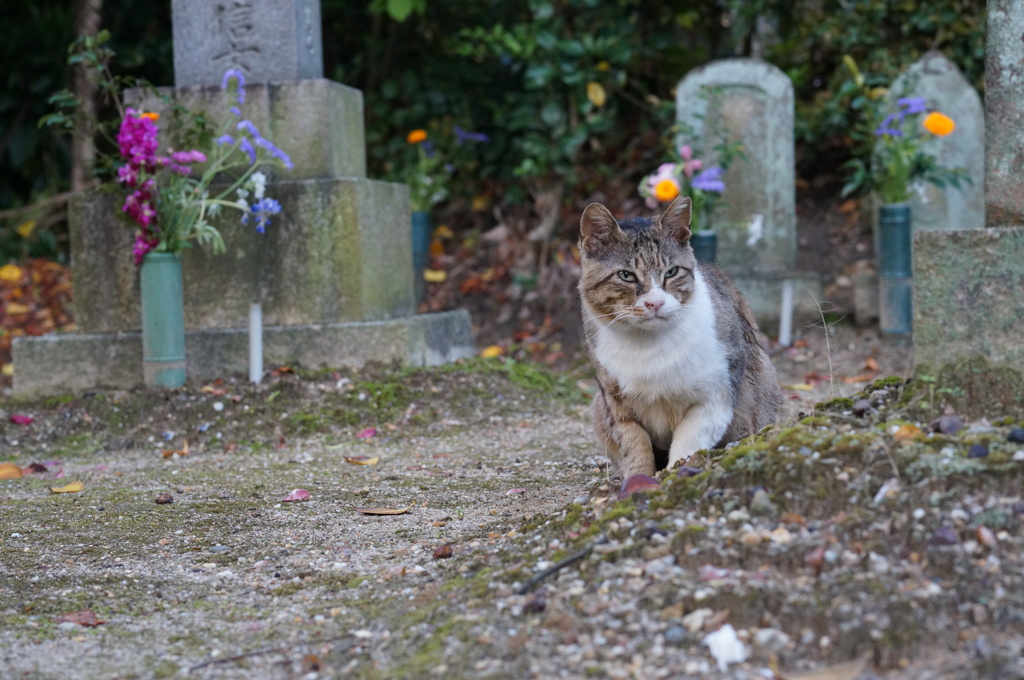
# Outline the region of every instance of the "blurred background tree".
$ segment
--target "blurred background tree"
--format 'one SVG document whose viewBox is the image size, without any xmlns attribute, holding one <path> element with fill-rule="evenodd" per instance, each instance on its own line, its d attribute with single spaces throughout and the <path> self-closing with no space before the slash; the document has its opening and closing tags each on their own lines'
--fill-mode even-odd
<svg viewBox="0 0 1024 680">
<path fill-rule="evenodd" d="M 981 89 L 984 63 L 985 0 L 714 0 L 680 0 L 670 3 L 586 0 L 322 0 L 325 75 L 362 90 L 365 98 L 370 176 L 396 178 L 409 130 L 443 124 L 487 133 L 492 143 L 473 146 L 452 187 L 452 205 L 536 205 L 537 239 L 547 239 L 569 197 L 586 197 L 609 186 L 631 187 L 661 159 L 674 117 L 674 87 L 687 71 L 714 58 L 755 55 L 776 64 L 792 78 L 796 92 L 798 177 L 837 176 L 839 165 L 850 157 L 853 118 L 841 57 L 849 53 L 865 70 L 890 80 L 930 48 L 941 50 Z M 119 74 L 143 77 L 158 85 L 173 84 L 170 3 L 133 0 L 40 1 L 5 4 L 0 13 L 0 48 L 7 78 L 0 99 L 0 256 L 4 261 L 32 256 L 66 259 L 66 236 L 61 197 L 88 181 L 88 150 L 74 150 L 72 140 L 36 123 L 51 110 L 48 95 L 65 87 L 82 93 L 89 88 L 66 64 L 66 48 L 80 31 L 98 25 L 111 31 Z"/>
</svg>

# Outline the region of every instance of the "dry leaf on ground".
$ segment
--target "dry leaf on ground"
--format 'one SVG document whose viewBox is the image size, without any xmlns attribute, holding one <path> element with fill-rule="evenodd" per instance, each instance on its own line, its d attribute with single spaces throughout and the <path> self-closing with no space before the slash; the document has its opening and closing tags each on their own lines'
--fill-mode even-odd
<svg viewBox="0 0 1024 680">
<path fill-rule="evenodd" d="M 84 482 L 76 480 L 62 487 L 51 487 L 50 490 L 54 493 L 74 493 L 81 492 L 84 488 Z"/>
<path fill-rule="evenodd" d="M 99 620 L 95 613 L 90 609 L 67 613 L 55 617 L 55 623 L 72 623 L 88 627 L 94 627 L 105 623 L 105 621 Z"/>
<path fill-rule="evenodd" d="M 408 507 L 398 509 L 388 508 L 356 508 L 357 512 L 368 515 L 395 515 L 404 514 L 410 510 L 412 506 L 406 506 Z"/>
<path fill-rule="evenodd" d="M 180 456 L 189 456 L 189 446 L 187 440 L 183 439 L 183 445 L 181 449 L 177 450 L 164 450 L 162 454 L 163 458 L 168 458 L 173 456 L 176 454 Z"/>
<path fill-rule="evenodd" d="M 854 680 L 864 671 L 871 656 L 871 652 L 866 652 L 857 659 L 847 662 L 831 666 L 812 672 L 784 673 L 777 668 L 777 661 L 773 659 L 771 665 L 772 670 L 778 680 Z"/>
<path fill-rule="evenodd" d="M 368 456 L 347 456 L 343 458 L 348 463 L 358 465 L 376 465 L 379 461 L 379 456 L 370 457 Z"/>
<path fill-rule="evenodd" d="M 0 463 L 0 479 L 14 479 L 21 478 L 23 475 L 21 468 L 12 462 Z"/>
<path fill-rule="evenodd" d="M 309 500 L 310 494 L 306 489 L 294 489 L 290 494 L 281 500 L 284 502 L 295 502 Z"/>
</svg>

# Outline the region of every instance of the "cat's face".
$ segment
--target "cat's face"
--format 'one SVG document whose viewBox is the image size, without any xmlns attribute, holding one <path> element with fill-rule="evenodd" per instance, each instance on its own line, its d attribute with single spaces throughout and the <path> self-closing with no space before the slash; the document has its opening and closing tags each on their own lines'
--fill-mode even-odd
<svg viewBox="0 0 1024 680">
<path fill-rule="evenodd" d="M 693 294 L 696 261 L 689 243 L 690 198 L 684 197 L 675 200 L 661 217 L 653 219 L 632 219 L 619 224 L 605 207 L 596 203 L 587 207 L 581 219 L 581 236 L 582 274 L 579 288 L 584 307 L 590 312 L 588 322 L 624 328 L 653 330 L 678 321 L 684 306 Z"/>
</svg>

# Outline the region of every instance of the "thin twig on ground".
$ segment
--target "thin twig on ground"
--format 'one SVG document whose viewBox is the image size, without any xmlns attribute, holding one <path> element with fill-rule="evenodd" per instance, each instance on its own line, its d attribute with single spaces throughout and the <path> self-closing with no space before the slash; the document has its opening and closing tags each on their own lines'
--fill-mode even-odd
<svg viewBox="0 0 1024 680">
<path fill-rule="evenodd" d="M 531 591 L 544 580 L 561 570 L 587 558 L 593 550 L 595 544 L 590 544 L 582 550 L 562 560 L 536 576 L 528 582 L 517 591 L 517 595 L 525 595 Z"/>
</svg>

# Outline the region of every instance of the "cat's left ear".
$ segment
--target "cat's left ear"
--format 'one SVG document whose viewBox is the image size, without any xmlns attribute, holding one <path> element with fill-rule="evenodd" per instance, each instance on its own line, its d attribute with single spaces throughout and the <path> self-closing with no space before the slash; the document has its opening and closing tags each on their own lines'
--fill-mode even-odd
<svg viewBox="0 0 1024 680">
<path fill-rule="evenodd" d="M 687 196 L 681 196 L 673 200 L 661 217 L 660 221 L 663 233 L 673 239 L 681 245 L 686 246 L 691 236 L 690 224 L 691 220 L 691 199 Z"/>
<path fill-rule="evenodd" d="M 598 203 L 592 203 L 583 212 L 580 223 L 581 233 L 579 245 L 583 251 L 590 255 L 599 257 L 617 242 L 622 238 L 622 231 L 610 211 L 604 206 Z"/>
</svg>

